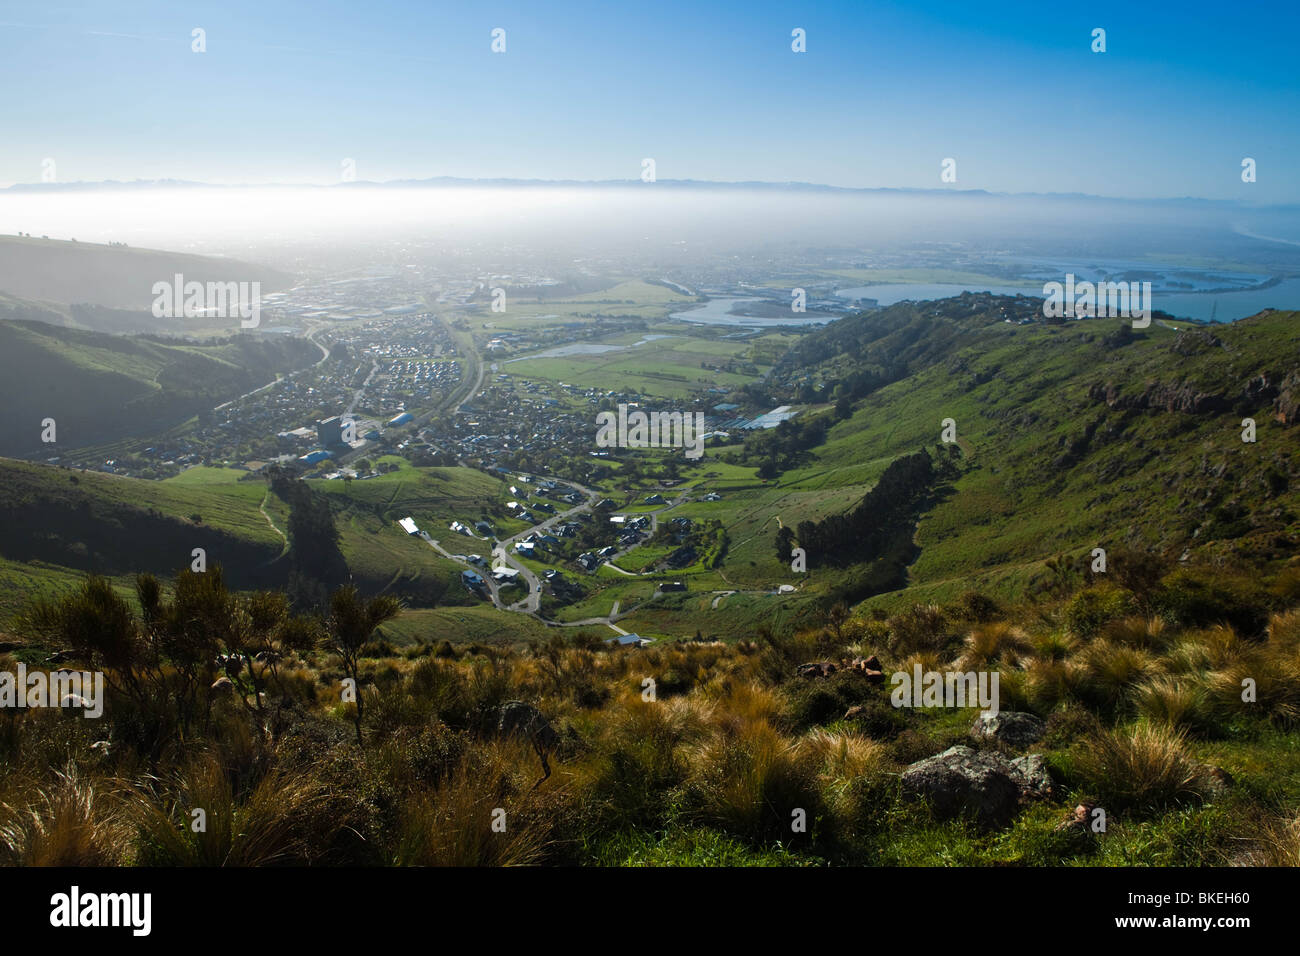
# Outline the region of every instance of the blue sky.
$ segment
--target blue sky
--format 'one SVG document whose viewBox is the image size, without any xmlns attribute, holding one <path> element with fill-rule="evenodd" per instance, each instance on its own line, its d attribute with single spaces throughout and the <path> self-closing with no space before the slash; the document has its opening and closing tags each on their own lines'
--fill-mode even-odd
<svg viewBox="0 0 1300 956">
<path fill-rule="evenodd" d="M 254 2 L 7 3 L 0 6 L 0 183 L 40 181 L 42 159 L 53 158 L 59 181 L 168 178 L 228 182 L 337 182 L 343 158 L 354 158 L 358 178 L 373 180 L 449 176 L 542 179 L 636 179 L 644 156 L 655 158 L 659 179 L 802 181 L 848 186 L 938 187 L 941 160 L 957 159 L 957 187 L 1016 192 L 1081 192 L 1112 196 L 1236 198 L 1270 203 L 1300 201 L 1300 76 L 1293 67 L 1298 3 L 1121 3 L 609 3 Z M 797 26 L 807 31 L 807 53 L 792 53 L 790 33 Z M 1258 161 L 1258 182 L 1241 183 L 1241 159 Z M 1094 27 L 1107 29 L 1107 53 L 1089 50 Z M 490 52 L 490 31 L 505 28 L 507 53 Z M 207 53 L 189 50 L 193 27 L 206 29 Z"/>
</svg>

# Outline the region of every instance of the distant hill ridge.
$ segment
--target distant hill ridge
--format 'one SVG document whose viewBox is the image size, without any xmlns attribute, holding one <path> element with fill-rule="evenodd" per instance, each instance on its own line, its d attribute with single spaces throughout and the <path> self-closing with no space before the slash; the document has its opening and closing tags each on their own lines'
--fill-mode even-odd
<svg viewBox="0 0 1300 956">
<path fill-rule="evenodd" d="M 236 260 L 124 246 L 13 236 L 0 236 L 0 292 L 23 300 L 60 305 L 84 304 L 139 313 L 139 321 L 132 330 L 182 331 L 182 319 L 155 320 L 151 313 L 154 283 L 162 281 L 170 283 L 178 272 L 191 282 L 259 281 L 263 295 L 292 286 L 292 276 L 269 268 Z"/>
</svg>

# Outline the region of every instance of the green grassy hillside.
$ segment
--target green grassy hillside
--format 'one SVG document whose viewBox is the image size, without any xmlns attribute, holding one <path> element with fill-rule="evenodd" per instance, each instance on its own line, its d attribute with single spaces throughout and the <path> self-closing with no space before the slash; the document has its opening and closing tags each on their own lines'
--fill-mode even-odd
<svg viewBox="0 0 1300 956">
<path fill-rule="evenodd" d="M 0 401 L 6 409 L 6 427 L 0 429 L 0 454 L 58 456 L 60 448 L 77 448 L 126 436 L 153 434 L 275 379 L 276 375 L 309 365 L 320 358 L 320 351 L 308 341 L 289 337 L 259 338 L 237 335 L 205 342 L 117 336 L 25 321 L 0 321 L 0 353 L 5 356 L 6 373 L 0 381 Z M 56 443 L 42 444 L 42 421 L 48 417 L 56 420 Z"/>
<path fill-rule="evenodd" d="M 1061 326 L 1007 324 L 996 309 L 957 318 L 921 313 L 934 304 L 904 305 L 808 336 L 792 354 L 817 360 L 787 363 L 781 374 L 789 385 L 810 381 L 845 382 L 857 374 L 895 364 L 894 380 L 853 401 L 847 418 L 830 426 L 824 443 L 804 453 L 768 494 L 772 505 L 810 485 L 864 491 L 882 465 L 897 456 L 940 445 L 943 419 L 953 419 L 961 452 L 960 475 L 921 518 L 914 535 L 920 552 L 909 572 L 909 586 L 941 598 L 974 586 L 1010 593 L 1047 576 L 1043 563 L 1062 552 L 1078 559 L 1097 547 L 1157 552 L 1171 559 L 1232 555 L 1248 562 L 1272 562 L 1293 554 L 1300 532 L 1296 493 L 1300 462 L 1295 425 L 1300 379 L 1296 313 L 1271 312 L 1227 326 L 1198 327 L 1178 322 L 1130 332 L 1117 320 L 1093 320 Z M 866 340 L 874 327 L 892 327 L 894 342 L 854 351 L 854 332 Z M 1256 442 L 1242 442 L 1244 417 L 1256 422 Z"/>
</svg>

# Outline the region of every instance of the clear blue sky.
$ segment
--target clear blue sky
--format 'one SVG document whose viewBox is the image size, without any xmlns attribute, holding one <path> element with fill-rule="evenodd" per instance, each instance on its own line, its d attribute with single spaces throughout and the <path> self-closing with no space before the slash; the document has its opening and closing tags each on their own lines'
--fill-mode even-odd
<svg viewBox="0 0 1300 956">
<path fill-rule="evenodd" d="M 1294 68 L 1300 4 L 1293 2 L 1106 3 L 822 3 L 594 2 L 474 3 L 238 0 L 116 3 L 53 1 L 0 7 L 0 184 L 40 181 L 42 159 L 54 158 L 59 181 L 172 178 L 218 182 L 332 182 L 343 158 L 355 158 L 358 178 L 372 180 L 449 176 L 545 179 L 636 179 L 642 157 L 654 157 L 659 179 L 802 181 L 849 186 L 938 187 L 941 159 L 957 159 L 958 188 L 1128 196 L 1242 198 L 1265 202 L 1300 201 L 1300 72 Z M 1258 161 L 1258 183 L 1242 184 L 1239 164 L 1246 155 Z M 1090 52 L 1092 28 L 1107 29 L 1107 53 Z M 207 53 L 190 52 L 193 27 L 207 30 Z M 490 52 L 490 31 L 506 29 L 507 53 Z M 806 29 L 808 52 L 792 54 L 790 32 Z"/>
</svg>

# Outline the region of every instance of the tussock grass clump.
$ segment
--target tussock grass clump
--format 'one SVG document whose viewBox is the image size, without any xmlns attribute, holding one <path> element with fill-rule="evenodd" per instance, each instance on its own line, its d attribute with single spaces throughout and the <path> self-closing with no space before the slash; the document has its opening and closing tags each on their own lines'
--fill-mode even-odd
<svg viewBox="0 0 1300 956">
<path fill-rule="evenodd" d="M 1132 615 L 1113 621 L 1102 628 L 1101 634 L 1104 639 L 1115 644 L 1151 651 L 1157 651 L 1168 645 L 1170 639 L 1164 619 L 1158 616 L 1148 617 L 1137 615 Z"/>
<path fill-rule="evenodd" d="M 125 791 L 142 865 L 167 866 L 236 866 L 305 865 L 327 861 L 327 852 L 337 832 L 349 822 L 343 806 L 347 799 L 329 788 L 309 770 L 278 768 L 262 779 L 243 800 L 239 799 L 224 768 L 211 756 L 195 758 L 169 782 L 152 781 L 153 787 L 137 786 Z M 195 810 L 202 810 L 202 829 L 196 830 Z"/>
<path fill-rule="evenodd" d="M 861 735 L 849 732 L 833 732 L 823 728 L 814 728 L 800 738 L 797 745 L 801 754 L 812 758 L 824 778 L 830 781 L 847 781 L 853 778 L 875 772 L 887 763 L 885 746 L 881 743 Z"/>
<path fill-rule="evenodd" d="M 1105 709 L 1119 709 L 1126 703 L 1138 683 L 1154 671 L 1154 660 L 1150 654 L 1139 649 L 1098 639 L 1080 654 L 1080 661 L 1085 671 L 1085 679 L 1080 689 L 1085 697 Z"/>
<path fill-rule="evenodd" d="M 1187 633 L 1183 639 L 1200 644 L 1212 669 L 1221 669 L 1249 655 L 1254 648 L 1240 637 L 1238 632 L 1228 625 L 1216 625 L 1211 627 Z"/>
<path fill-rule="evenodd" d="M 1057 631 L 1052 631 L 1036 637 L 1033 642 L 1035 656 L 1038 660 L 1048 662 L 1058 662 L 1066 660 L 1078 649 L 1079 641 L 1068 633 Z"/>
<path fill-rule="evenodd" d="M 1285 651 L 1293 653 L 1300 653 L 1300 609 L 1272 615 L 1268 625 L 1268 646 L 1278 651 Z"/>
<path fill-rule="evenodd" d="M 7 865 L 28 866 L 85 867 L 114 866 L 128 862 L 131 831 L 121 800 L 80 773 L 75 766 L 69 765 L 65 770 L 56 772 L 50 782 L 34 788 L 25 806 L 0 805 L 0 861 Z"/>
<path fill-rule="evenodd" d="M 687 798 L 703 822 L 754 842 L 789 841 L 794 810 L 804 810 L 810 832 L 823 807 L 819 784 L 819 758 L 816 751 L 790 742 L 765 723 L 755 723 L 735 734 L 718 736 L 691 751 Z"/>
<path fill-rule="evenodd" d="M 878 778 L 890 764 L 886 745 L 853 732 L 832 732 L 822 728 L 815 728 L 799 739 L 797 745 L 800 760 L 807 758 L 815 768 L 824 801 L 838 819 L 852 818 L 858 812 L 862 794 L 861 784 L 866 780 Z"/>
<path fill-rule="evenodd" d="M 776 691 L 756 682 L 742 681 L 728 681 L 721 689 L 721 693 L 716 699 L 718 717 L 723 730 L 735 730 L 750 724 L 776 722 L 782 713 L 782 702 Z"/>
<path fill-rule="evenodd" d="M 1208 678 L 1214 712 L 1224 721 L 1244 718 L 1261 718 L 1283 727 L 1293 727 L 1300 721 L 1300 662 L 1292 656 L 1260 653 L 1233 662 Z M 1247 699 L 1252 692 L 1255 700 Z"/>
<path fill-rule="evenodd" d="M 1004 667 L 998 669 L 999 679 L 999 706 L 1002 711 L 1032 711 L 1036 709 L 1030 690 L 1030 681 L 1028 671 L 1020 669 L 1009 669 Z"/>
<path fill-rule="evenodd" d="M 1281 867 L 1300 867 L 1300 815 L 1274 817 L 1265 825 L 1262 843 L 1254 855 L 1254 859 L 1259 865 Z"/>
<path fill-rule="evenodd" d="M 1086 742 L 1075 764 L 1090 790 L 1107 809 L 1149 811 L 1194 801 L 1199 795 L 1195 785 L 1200 767 L 1188 754 L 1184 732 L 1161 724 L 1142 722 L 1128 730 L 1118 728 L 1101 732 Z"/>
<path fill-rule="evenodd" d="M 1033 645 L 1024 630 L 1005 622 L 994 622 L 981 625 L 970 631 L 965 640 L 963 653 L 958 663 L 958 670 L 980 670 L 999 662 L 1014 665 L 1033 651 Z"/>
<path fill-rule="evenodd" d="M 1209 650 L 1203 642 L 1195 638 L 1186 636 L 1178 638 L 1158 661 L 1158 666 L 1163 672 L 1173 675 L 1203 675 L 1212 669 L 1213 661 Z"/>
<path fill-rule="evenodd" d="M 1195 678 L 1159 675 L 1147 679 L 1136 688 L 1133 695 L 1135 709 L 1138 714 L 1153 722 L 1194 732 L 1211 730 L 1214 726 L 1205 685 Z"/>
<path fill-rule="evenodd" d="M 545 851 L 552 838 L 552 826 L 563 821 L 563 812 L 556 809 L 563 797 L 557 788 L 545 792 L 530 790 L 529 772 L 531 748 L 519 741 L 501 741 L 471 752 L 437 789 L 413 794 L 402 804 L 390 861 L 398 866 L 498 866 L 531 865 L 543 862 Z"/>
<path fill-rule="evenodd" d="M 1028 701 L 1031 709 L 1039 713 L 1047 713 L 1057 706 L 1080 697 L 1082 689 L 1087 679 L 1087 671 L 1073 660 L 1036 660 L 1030 664 L 1026 671 L 1026 686 Z"/>
</svg>

